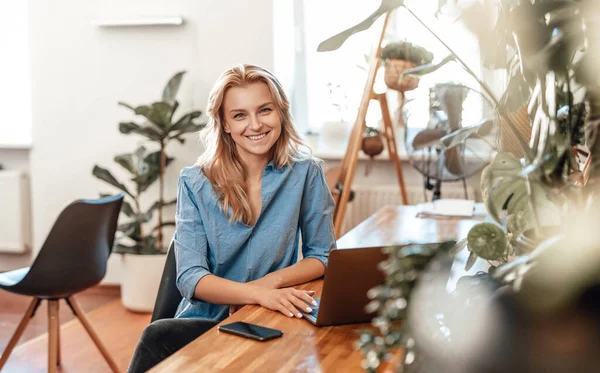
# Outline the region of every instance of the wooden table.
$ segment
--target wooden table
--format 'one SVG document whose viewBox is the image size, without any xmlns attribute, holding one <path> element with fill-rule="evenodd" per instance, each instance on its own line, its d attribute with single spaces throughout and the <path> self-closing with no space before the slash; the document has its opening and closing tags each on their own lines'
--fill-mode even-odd
<svg viewBox="0 0 600 373">
<path fill-rule="evenodd" d="M 484 219 L 430 218 L 418 218 L 419 205 L 407 205 L 405 206 L 387 206 L 382 208 L 370 217 L 338 239 L 337 244 L 338 248 L 352 248 L 397 245 L 412 243 L 434 243 L 465 238 L 473 225 L 481 223 Z"/>
<path fill-rule="evenodd" d="M 371 327 L 369 324 L 360 324 L 317 328 L 304 319 L 289 318 L 279 313 L 254 305 L 247 305 L 218 325 L 239 321 L 244 321 L 282 330 L 283 337 L 265 342 L 259 342 L 220 332 L 215 328 L 210 330 L 155 367 L 151 372 L 263 372 L 269 373 L 298 372 L 365 372 L 361 367 L 362 353 L 355 348 L 359 329 Z M 415 217 L 418 211 L 416 206 L 399 206 L 397 207 L 385 207 L 356 227 L 338 240 L 338 248 L 351 248 L 403 244 L 411 242 L 440 242 L 465 237 L 471 227 L 481 221 L 466 219 L 424 219 Z M 295 287 L 299 289 L 314 290 L 318 293 L 314 297 L 320 296 L 323 280 L 320 279 Z"/>
</svg>

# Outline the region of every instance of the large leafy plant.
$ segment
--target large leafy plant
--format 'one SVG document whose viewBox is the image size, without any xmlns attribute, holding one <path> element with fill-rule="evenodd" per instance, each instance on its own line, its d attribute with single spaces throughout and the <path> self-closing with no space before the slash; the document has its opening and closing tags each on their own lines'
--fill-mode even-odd
<svg viewBox="0 0 600 373">
<path fill-rule="evenodd" d="M 509 78 L 506 91 L 499 99 L 494 93 L 445 42 L 421 22 L 449 50 L 449 56 L 434 64 L 427 64 L 403 72 L 418 76 L 430 73 L 449 63 L 458 63 L 479 83 L 487 96 L 495 105 L 497 117 L 513 136 L 524 158 L 500 151 L 482 175 L 482 190 L 487 210 L 494 222 L 480 224 L 470 231 L 467 239 L 458 243 L 453 253 L 467 246 L 471 254 L 466 266 L 471 266 L 479 256 L 492 264 L 490 273 L 499 283 L 508 284 L 518 293 L 529 270 L 537 266 L 537 273 L 556 267 L 560 261 L 577 257 L 579 267 L 588 271 L 573 271 L 567 276 L 545 275 L 523 298 L 534 298 L 536 303 L 546 305 L 555 294 L 579 294 L 591 277 L 584 278 L 580 273 L 597 273 L 598 266 L 590 267 L 590 256 L 568 253 L 556 247 L 571 247 L 568 241 L 552 239 L 535 246 L 535 242 L 544 238 L 544 225 L 553 233 L 578 228 L 576 224 L 568 224 L 571 218 L 583 215 L 588 218 L 598 204 L 598 184 L 600 180 L 600 82 L 597 65 L 600 60 L 600 4 L 594 0 L 499 0 L 495 2 L 477 2 L 463 13 L 464 22 L 478 37 L 484 64 L 488 67 L 505 69 Z M 324 41 L 318 48 L 323 51 L 336 49 L 350 36 L 371 26 L 378 17 L 401 5 L 419 21 L 402 0 L 382 0 L 380 7 L 362 22 Z M 398 371 L 433 371 L 420 366 L 414 338 L 404 337 L 405 359 Z M 366 338 L 360 348 L 367 350 L 366 367 L 375 370 L 382 354 L 370 352 L 382 346 L 388 335 L 384 333 L 380 340 Z M 448 148 L 458 146 L 470 136 L 477 135 L 482 124 L 449 135 L 440 141 Z M 525 107 L 531 123 L 531 136 L 528 140 L 520 134 L 511 114 Z M 533 252 L 523 252 L 517 241 L 529 231 L 534 238 Z M 585 254 L 597 253 L 598 239 L 574 245 L 579 249 L 587 247 Z M 389 295 L 379 301 L 393 303 L 392 291 L 401 288 L 395 285 Z M 581 169 L 579 162 L 583 155 L 590 154 L 585 168 Z M 569 256 L 557 261 L 556 256 L 558 252 Z M 585 234 L 598 238 L 589 229 Z M 396 341 L 396 335 L 389 338 Z"/>
<path fill-rule="evenodd" d="M 164 219 L 163 208 L 176 204 L 176 199 L 166 200 L 164 194 L 164 181 L 165 169 L 174 160 L 166 154 L 167 145 L 174 140 L 183 144 L 185 141 L 184 134 L 199 132 L 205 125 L 201 111 L 195 110 L 174 118 L 179 105 L 176 96 L 180 87 L 184 72 L 178 72 L 169 81 L 163 90 L 161 101 L 135 107 L 122 102 L 118 104 L 131 110 L 134 114 L 143 118 L 143 122 L 139 124 L 131 121 L 119 123 L 119 131 L 124 134 L 137 134 L 147 139 L 149 143 L 154 144 L 157 150 L 149 152 L 144 146 L 138 148 L 135 152 L 117 155 L 113 160 L 131 175 L 129 182 L 134 187 L 129 187 L 115 178 L 108 169 L 95 165 L 92 172 L 95 177 L 126 193 L 127 197 L 123 204 L 122 211 L 130 220 L 118 225 L 119 236 L 114 251 L 120 253 L 149 254 L 159 254 L 165 251 L 163 227 L 176 224 L 172 221 Z M 159 185 L 158 199 L 146 210 L 141 207 L 141 196 L 153 184 L 158 181 Z M 157 223 L 148 230 L 145 226 L 152 221 L 154 212 L 158 212 Z"/>
<path fill-rule="evenodd" d="M 489 215 L 505 229 L 508 238 L 502 251 L 499 242 L 494 242 L 482 226 L 474 227 L 473 237 L 477 237 L 481 245 L 474 244 L 476 240 L 469 240 L 468 246 L 472 254 L 488 259 L 505 261 L 514 251 L 514 239 L 528 230 L 541 239 L 543 226 L 559 226 L 563 215 L 567 217 L 570 211 L 583 209 L 582 201 L 596 193 L 600 148 L 596 136 L 600 122 L 599 82 L 592 73 L 591 61 L 597 61 L 599 56 L 598 23 L 599 8 L 592 6 L 592 1 L 575 1 L 567 0 L 520 2 L 506 0 L 499 2 L 497 23 L 494 28 L 486 28 L 468 16 L 482 12 L 481 6 L 468 10 L 465 18 L 479 38 L 488 67 L 502 67 L 502 61 L 509 74 L 508 88 L 498 106 L 499 115 L 503 115 L 525 105 L 531 120 L 531 140 L 522 146 L 526 159 L 520 160 L 511 154 L 499 153 L 494 161 L 483 173 L 482 190 Z M 583 177 L 578 160 L 588 150 L 594 162 L 584 171 L 589 174 Z M 485 48 L 489 40 L 503 41 L 494 48 Z"/>
<path fill-rule="evenodd" d="M 529 315 L 552 317 L 575 305 L 577 295 L 598 284 L 597 265 L 598 246 L 595 232 L 581 230 L 582 225 L 587 228 L 598 204 L 597 193 L 600 146 L 596 137 L 600 124 L 600 83 L 593 65 L 600 56 L 600 8 L 591 1 L 550 0 L 515 1 L 503 0 L 498 3 L 496 27 L 488 27 L 480 21 L 485 5 L 478 4 L 464 12 L 465 20 L 479 38 L 484 61 L 489 67 L 504 67 L 508 72 L 508 88 L 497 103 L 497 113 L 511 127 L 525 157 L 521 159 L 512 154 L 500 152 L 482 174 L 482 190 L 487 211 L 495 223 L 483 223 L 473 227 L 464 243 L 470 251 L 467 269 L 480 257 L 491 262 L 490 274 L 501 284 L 508 284 Z M 524 106 L 531 121 L 531 137 L 528 142 L 513 129 L 509 114 Z M 568 276 L 556 276 L 557 281 L 547 281 L 561 271 L 560 262 L 570 269 Z M 587 166 L 582 169 L 580 162 L 583 153 L 589 156 Z M 529 237 L 529 245 L 521 244 Z"/>
</svg>

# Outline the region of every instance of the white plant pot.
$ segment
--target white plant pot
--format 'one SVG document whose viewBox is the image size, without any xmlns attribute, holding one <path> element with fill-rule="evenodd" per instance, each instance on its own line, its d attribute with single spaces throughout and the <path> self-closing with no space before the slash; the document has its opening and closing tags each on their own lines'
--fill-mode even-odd
<svg viewBox="0 0 600 373">
<path fill-rule="evenodd" d="M 123 254 L 123 273 L 121 285 L 121 300 L 125 308 L 133 312 L 148 313 L 152 312 L 155 302 L 166 259 L 166 255 L 145 255 Z"/>
</svg>

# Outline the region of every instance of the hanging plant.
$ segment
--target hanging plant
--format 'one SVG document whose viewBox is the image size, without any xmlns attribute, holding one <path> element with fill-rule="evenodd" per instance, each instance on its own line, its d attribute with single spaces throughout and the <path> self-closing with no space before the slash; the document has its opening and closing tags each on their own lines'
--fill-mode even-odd
<svg viewBox="0 0 600 373">
<path fill-rule="evenodd" d="M 366 127 L 364 134 L 363 133 L 362 148 L 361 146 L 362 151 L 370 157 L 369 163 L 367 165 L 365 169 L 365 176 L 368 176 L 371 170 L 374 161 L 374 157 L 382 153 L 384 149 L 384 145 L 383 136 L 379 130 L 375 128 L 371 127 Z"/>
<path fill-rule="evenodd" d="M 433 59 L 433 54 L 425 49 L 408 42 L 393 42 L 388 44 L 382 49 L 381 58 L 384 62 L 385 70 L 384 80 L 387 86 L 391 89 L 403 92 L 415 89 L 418 86 L 419 78 L 415 76 L 403 76 L 403 72 L 409 69 L 425 64 L 429 64 Z"/>
</svg>

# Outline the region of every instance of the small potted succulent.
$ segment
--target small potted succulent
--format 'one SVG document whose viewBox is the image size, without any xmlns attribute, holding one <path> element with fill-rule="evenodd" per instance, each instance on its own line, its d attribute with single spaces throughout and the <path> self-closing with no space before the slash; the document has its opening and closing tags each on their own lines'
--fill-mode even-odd
<svg viewBox="0 0 600 373">
<path fill-rule="evenodd" d="M 421 47 L 405 41 L 388 43 L 382 50 L 381 54 L 381 58 L 384 63 L 385 69 L 384 81 L 389 88 L 402 92 L 413 90 L 418 86 L 419 77 L 409 76 L 401 76 L 404 71 L 418 66 L 431 63 L 433 59 L 433 54 L 425 49 Z"/>
<path fill-rule="evenodd" d="M 362 151 L 370 157 L 370 160 L 365 170 L 365 176 L 368 176 L 371 170 L 373 165 L 374 157 L 382 153 L 384 149 L 384 145 L 383 136 L 380 131 L 376 128 L 367 126 L 363 134 L 362 146 L 361 147 Z"/>
</svg>

